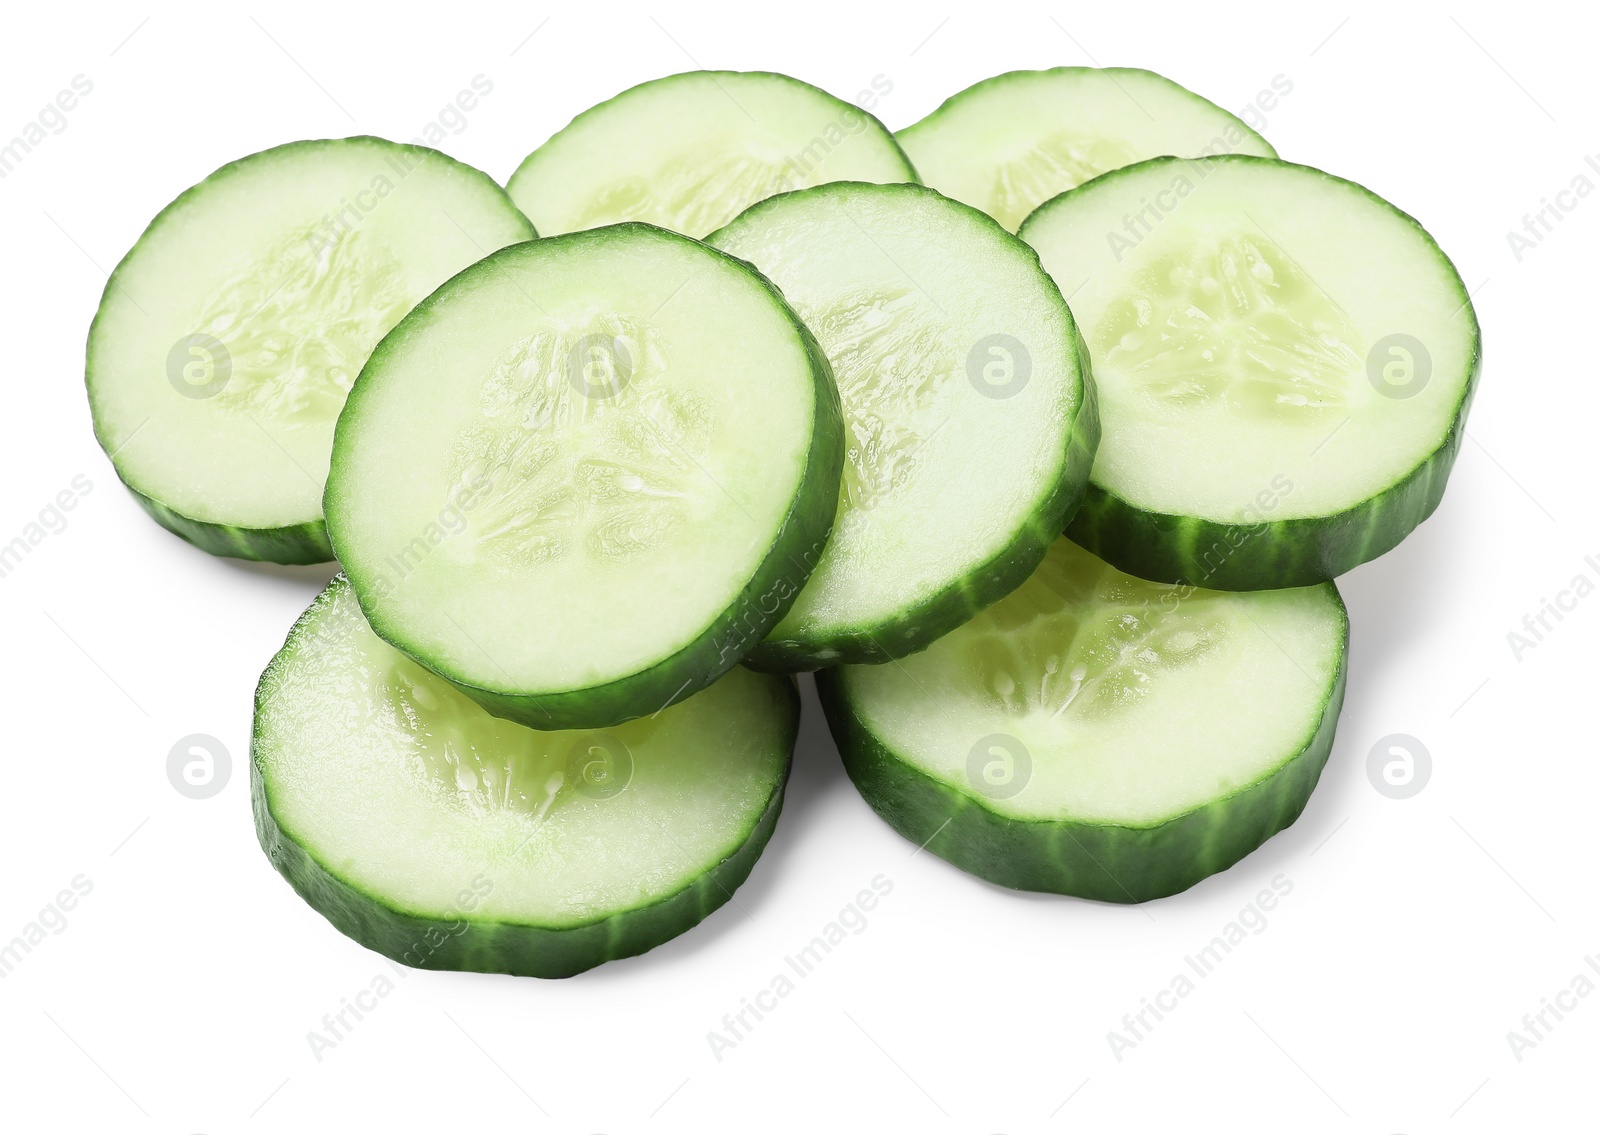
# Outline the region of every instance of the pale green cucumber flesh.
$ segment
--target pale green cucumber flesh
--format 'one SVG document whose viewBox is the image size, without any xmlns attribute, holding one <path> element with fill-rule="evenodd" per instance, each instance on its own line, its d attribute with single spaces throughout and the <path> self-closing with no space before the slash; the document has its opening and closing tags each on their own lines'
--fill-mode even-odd
<svg viewBox="0 0 1600 1135">
<path fill-rule="evenodd" d="M 1333 584 L 1246 594 L 1158 584 L 1128 576 L 1062 538 L 1028 583 L 922 653 L 889 667 L 847 666 L 818 674 L 819 693 L 848 772 L 871 806 L 908 839 L 976 875 L 1009 887 L 1136 903 L 1180 891 L 1242 858 L 1300 814 L 1328 756 L 1343 694 L 1349 623 Z"/>
<path fill-rule="evenodd" d="M 546 236 L 631 220 L 651 222 L 698 238 L 714 231 L 754 203 L 779 192 L 840 180 L 884 182 L 916 181 L 916 172 L 889 132 L 870 113 L 804 82 L 773 73 L 700 70 L 644 82 L 582 113 L 525 159 L 507 183 L 510 195 Z"/>
<path fill-rule="evenodd" d="M 1071 313 L 1031 250 L 986 215 L 921 186 L 842 182 L 780 195 L 754 207 L 708 240 L 769 274 L 818 338 L 840 391 L 845 416 L 846 460 L 832 532 L 806 585 L 786 615 L 748 659 L 752 667 L 794 671 L 849 662 L 884 662 L 920 650 L 1020 584 L 1033 570 L 1081 500 L 1098 435 L 1092 379 Z"/>
<path fill-rule="evenodd" d="M 258 686 L 252 750 L 252 795 L 258 836 L 271 861 L 307 902 L 347 936 L 408 966 L 561 977 L 647 950 L 690 928 L 723 903 L 747 875 L 776 823 L 798 723 L 798 699 L 791 680 L 735 669 L 707 690 L 657 716 L 604 731 L 538 732 L 495 717 L 373 635 L 347 582 L 340 575 L 303 615 Z"/>
<path fill-rule="evenodd" d="M 418 299 L 487 251 L 535 235 L 530 225 L 489 177 L 436 151 L 367 137 L 291 143 L 232 162 L 181 195 L 158 215 L 112 274 L 89 335 L 86 375 L 96 434 L 119 475 L 157 522 L 212 554 L 289 563 L 319 562 L 334 558 L 322 525 L 321 500 L 335 418 L 371 348 Z"/>
<path fill-rule="evenodd" d="M 1481 367 L 1480 331 L 1465 287 L 1447 257 L 1416 221 L 1361 187 L 1310 168 L 1269 159 L 1233 156 L 1197 161 L 1162 158 L 1114 171 L 1054 199 L 1033 214 L 1021 231 L 1071 301 L 1094 360 L 1103 432 L 1085 505 L 1067 531 L 1073 538 L 1126 571 L 1146 578 L 1236 590 L 1297 586 L 1331 578 L 1393 547 L 1438 506 Z"/>
<path fill-rule="evenodd" d="M 326 504 L 332 543 L 376 632 L 497 714 L 537 728 L 600 728 L 656 711 L 703 688 L 738 662 L 788 609 L 827 537 L 842 463 L 840 411 L 827 360 L 775 288 L 747 265 L 683 236 L 631 222 L 517 245 L 481 261 L 425 300 L 374 350 L 338 423 Z"/>
<path fill-rule="evenodd" d="M 928 185 L 986 212 L 1014 232 L 1031 211 L 1054 196 L 1113 169 L 1165 154 L 1186 157 L 1232 153 L 1276 157 L 1273 147 L 1244 121 L 1174 82 L 1149 71 L 1127 68 L 1062 67 L 1048 70 L 1010 72 L 982 81 L 952 96 L 931 114 L 895 135 Z"/>
</svg>

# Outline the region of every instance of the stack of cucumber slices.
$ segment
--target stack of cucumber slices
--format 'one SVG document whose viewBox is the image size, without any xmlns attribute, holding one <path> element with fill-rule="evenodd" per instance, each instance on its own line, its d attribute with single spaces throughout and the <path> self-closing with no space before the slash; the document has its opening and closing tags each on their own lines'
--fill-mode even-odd
<svg viewBox="0 0 1600 1135">
<path fill-rule="evenodd" d="M 871 807 L 911 842 L 1002 886 L 1134 903 L 1173 894 L 1238 861 L 1300 815 L 1330 753 L 1345 687 L 1348 619 L 1332 578 L 1392 548 L 1439 505 L 1480 368 L 1480 330 L 1458 273 L 1418 222 L 1357 184 L 1287 161 L 1233 114 L 1146 70 L 1063 68 L 987 79 L 896 135 L 860 108 L 781 74 L 700 71 L 644 83 L 580 115 L 521 163 L 506 188 L 437 151 L 367 137 L 292 143 L 229 164 L 167 206 L 112 275 L 89 335 L 87 379 L 96 435 L 138 502 L 169 530 L 214 555 L 343 567 L 296 624 L 257 687 L 251 779 L 257 834 L 271 861 L 305 900 L 350 938 L 411 966 L 562 977 L 666 942 L 730 899 L 775 829 L 798 729 L 797 673 L 811 670 L 847 772 Z"/>
</svg>

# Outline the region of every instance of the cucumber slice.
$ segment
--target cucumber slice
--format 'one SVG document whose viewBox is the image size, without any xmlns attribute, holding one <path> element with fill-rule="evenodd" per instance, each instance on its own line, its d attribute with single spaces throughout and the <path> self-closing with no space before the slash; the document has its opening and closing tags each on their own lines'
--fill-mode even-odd
<svg viewBox="0 0 1600 1135">
<path fill-rule="evenodd" d="M 314 563 L 332 559 L 321 508 L 335 419 L 371 348 L 415 303 L 450 276 L 493 249 L 534 236 L 533 229 L 491 178 L 436 151 L 369 137 L 287 144 L 232 162 L 184 193 L 160 213 L 111 275 L 89 335 L 86 372 L 96 436 L 125 484 L 156 521 L 211 554 L 284 563 Z"/>
<path fill-rule="evenodd" d="M 698 696 L 659 714 L 603 733 L 539 732 L 494 717 L 373 635 L 344 576 L 338 576 L 305 612 L 264 674 L 257 691 L 251 767 L 252 797 L 258 838 L 272 863 L 307 902 L 344 934 L 393 959 L 415 967 L 561 977 L 652 948 L 685 931 L 725 902 L 748 875 L 776 823 L 797 730 L 799 705 L 793 682 L 736 669 Z"/>
<path fill-rule="evenodd" d="M 1014 232 L 1033 209 L 1054 196 L 1113 169 L 1158 156 L 1197 157 L 1227 153 L 1277 156 L 1269 143 L 1237 117 L 1169 79 L 1143 69 L 1062 67 L 1041 71 L 1015 71 L 984 80 L 950 97 L 927 117 L 895 134 L 927 185 L 986 212 Z"/>
<path fill-rule="evenodd" d="M 1087 364 L 1070 312 L 1033 251 L 983 214 L 920 186 L 845 182 L 784 194 L 757 205 L 708 240 L 772 277 L 818 338 L 832 365 L 846 415 L 846 461 L 833 531 L 813 574 L 783 620 L 746 661 L 760 669 L 805 670 L 842 662 L 884 662 L 923 648 L 1026 580 L 1081 501 L 1099 432 Z"/>
<path fill-rule="evenodd" d="M 1481 360 L 1479 327 L 1464 285 L 1448 258 L 1416 221 L 1360 186 L 1304 166 L 1251 156 L 1202 160 L 1156 159 L 1105 175 L 1042 206 L 1021 229 L 1071 302 L 1094 359 L 1104 433 L 1086 502 L 1066 532 L 1123 570 L 1150 579 L 1240 590 L 1303 585 L 1331 578 L 1394 547 L 1437 507 L 1461 439 Z"/>
<path fill-rule="evenodd" d="M 969 872 L 1005 886 L 1118 902 L 1139 902 L 1176 893 L 1236 862 L 1299 816 L 1328 757 L 1344 692 L 1348 622 L 1334 585 L 1251 593 L 1220 592 L 1150 583 L 1124 574 L 1062 538 L 1025 585 L 922 653 L 893 666 L 847 666 L 817 675 L 820 698 L 850 776 L 871 806 L 902 835 Z"/>
<path fill-rule="evenodd" d="M 776 289 L 749 266 L 695 241 L 647 224 L 631 223 L 515 245 L 467 269 L 416 307 L 373 352 L 338 423 L 325 507 L 334 547 L 376 632 L 501 716 L 538 728 L 603 728 L 692 695 L 736 664 L 787 610 L 816 560 L 831 521 L 843 457 L 839 403 L 825 357 Z"/>
<path fill-rule="evenodd" d="M 777 73 L 701 70 L 644 82 L 582 113 L 521 162 L 507 185 L 511 197 L 547 236 L 628 220 L 643 220 L 699 238 L 726 223 L 750 205 L 776 193 L 842 179 L 881 182 L 916 181 L 916 173 L 890 133 L 872 115 L 809 84 Z"/>
</svg>

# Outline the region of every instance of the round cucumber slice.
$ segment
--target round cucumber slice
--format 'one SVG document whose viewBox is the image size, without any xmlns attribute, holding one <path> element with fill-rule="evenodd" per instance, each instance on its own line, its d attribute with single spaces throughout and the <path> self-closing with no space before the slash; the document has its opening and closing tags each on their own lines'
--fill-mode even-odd
<svg viewBox="0 0 1600 1135">
<path fill-rule="evenodd" d="M 1158 156 L 1197 157 L 1229 153 L 1276 157 L 1270 144 L 1237 117 L 1169 79 L 1146 70 L 1126 68 L 1061 67 L 1048 70 L 1010 72 L 982 81 L 952 96 L 928 116 L 895 134 L 927 185 L 986 212 L 1014 232 L 1033 209 L 1054 196 L 1113 169 Z"/>
<path fill-rule="evenodd" d="M 818 674 L 819 694 L 848 773 L 870 805 L 902 835 L 973 874 L 1008 887 L 1054 892 L 1113 902 L 1138 902 L 1174 894 L 1231 865 L 1298 818 L 1328 757 L 1344 692 L 1348 621 L 1333 584 L 1253 593 L 1220 592 L 1152 583 L 1126 575 L 1062 538 L 1025 585 L 925 651 L 894 666 L 848 666 Z"/>
<path fill-rule="evenodd" d="M 649 221 L 698 238 L 716 229 L 753 203 L 780 192 L 843 179 L 880 182 L 916 181 L 916 173 L 890 133 L 872 115 L 809 84 L 777 73 L 701 70 L 644 82 L 584 112 L 523 160 L 507 184 L 511 197 L 547 236 L 629 220 Z"/>
<path fill-rule="evenodd" d="M 845 411 L 847 457 L 832 534 L 813 573 L 787 614 L 746 662 L 761 669 L 807 670 L 843 662 L 884 662 L 921 649 L 1026 580 L 1081 501 L 1098 436 L 1092 382 L 1071 314 L 1032 249 L 979 212 L 920 186 L 842 182 L 776 196 L 755 206 L 709 239 L 710 243 L 757 266 L 779 286 L 828 354 Z"/>
<path fill-rule="evenodd" d="M 840 412 L 826 358 L 775 288 L 749 266 L 682 236 L 645 224 L 631 223 L 514 245 L 467 269 L 417 306 L 375 349 L 338 422 L 326 506 L 332 543 L 376 632 L 499 715 L 539 728 L 600 728 L 656 711 L 703 688 L 738 662 L 787 610 L 821 552 L 832 517 L 843 457 Z"/>
<path fill-rule="evenodd" d="M 418 301 L 450 276 L 494 249 L 536 235 L 527 221 L 489 177 L 432 149 L 358 137 L 287 144 L 232 162 L 184 193 L 160 213 L 111 275 L 89 335 L 86 373 L 96 435 L 122 480 L 156 521 L 211 554 L 288 563 L 314 563 L 333 559 L 321 512 L 335 419 L 372 346 Z"/>
<path fill-rule="evenodd" d="M 1104 434 L 1085 503 L 1066 533 L 1122 569 L 1145 578 L 1237 590 L 1293 586 L 1329 579 L 1389 550 L 1432 513 L 1442 496 L 1480 369 L 1480 332 L 1465 287 L 1451 262 L 1416 221 L 1362 187 L 1311 168 L 1269 159 L 1229 156 L 1207 160 L 1156 159 L 1105 175 L 1042 206 L 1021 229 L 1071 302 L 1094 359 Z"/>
<path fill-rule="evenodd" d="M 748 875 L 776 823 L 797 729 L 799 704 L 792 682 L 737 669 L 685 703 L 605 732 L 536 731 L 496 718 L 372 634 L 347 581 L 341 575 L 312 603 L 262 677 L 257 693 L 250 773 L 257 834 L 268 857 L 304 900 L 348 937 L 413 967 L 561 977 L 650 949 L 687 930 L 725 902 Z"/>
</svg>

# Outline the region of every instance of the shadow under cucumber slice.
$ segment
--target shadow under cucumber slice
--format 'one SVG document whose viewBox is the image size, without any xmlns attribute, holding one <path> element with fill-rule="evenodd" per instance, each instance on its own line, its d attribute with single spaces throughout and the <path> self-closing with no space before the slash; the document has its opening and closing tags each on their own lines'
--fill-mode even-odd
<svg viewBox="0 0 1600 1135">
<path fill-rule="evenodd" d="M 1005 886 L 1125 903 L 1170 896 L 1235 863 L 1300 815 L 1329 754 L 1344 692 L 1348 621 L 1333 585 L 1252 593 L 1218 592 L 1135 580 L 1062 538 L 1028 583 L 922 653 L 893 666 L 848 666 L 818 674 L 818 691 L 846 769 L 868 803 L 901 834 L 964 870 Z"/>
<path fill-rule="evenodd" d="M 650 949 L 692 927 L 727 900 L 748 875 L 777 822 L 798 724 L 799 702 L 792 680 L 736 669 L 708 689 L 656 716 L 600 732 L 539 732 L 496 718 L 376 637 L 365 622 L 347 580 L 341 575 L 312 603 L 262 677 L 257 693 L 250 776 L 257 834 L 270 860 L 305 900 L 347 936 L 397 961 L 416 967 L 561 977 Z"/>
</svg>

